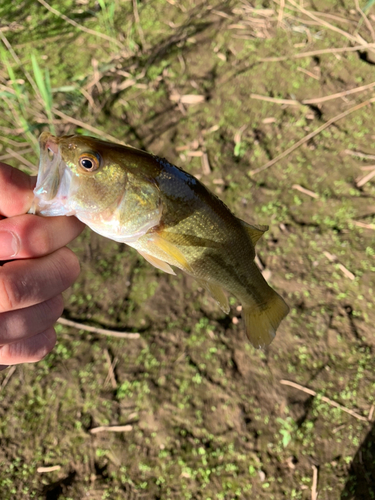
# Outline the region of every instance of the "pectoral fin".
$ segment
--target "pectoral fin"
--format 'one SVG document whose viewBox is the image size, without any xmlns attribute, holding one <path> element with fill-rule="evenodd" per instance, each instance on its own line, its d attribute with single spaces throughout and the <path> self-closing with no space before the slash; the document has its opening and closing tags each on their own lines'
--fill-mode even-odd
<svg viewBox="0 0 375 500">
<path fill-rule="evenodd" d="M 207 290 L 218 304 L 223 311 L 227 314 L 229 313 L 230 309 L 227 296 L 223 290 L 219 285 L 213 284 L 207 281 L 198 279 L 197 281 Z"/>
<path fill-rule="evenodd" d="M 170 274 L 175 275 L 175 273 L 171 267 L 165 262 L 161 260 L 142 251 L 138 250 L 138 253 L 143 257 L 151 264 L 155 267 L 165 272 Z"/>
<path fill-rule="evenodd" d="M 154 233 L 150 241 L 169 258 L 168 261 L 170 264 L 175 265 L 187 273 L 192 274 L 194 273 L 190 265 L 187 261 L 185 257 L 175 244 L 169 241 L 168 240 L 168 234 L 165 232 L 161 232 L 157 233 Z"/>
<path fill-rule="evenodd" d="M 266 225 L 251 225 L 241 220 L 241 223 L 244 228 L 247 232 L 251 239 L 254 246 L 255 246 L 257 242 L 264 233 L 266 231 L 270 228 Z"/>
</svg>

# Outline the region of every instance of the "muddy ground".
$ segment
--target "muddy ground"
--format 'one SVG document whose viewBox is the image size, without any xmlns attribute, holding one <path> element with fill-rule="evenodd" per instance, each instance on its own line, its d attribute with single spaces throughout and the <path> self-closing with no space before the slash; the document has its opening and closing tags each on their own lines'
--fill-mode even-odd
<svg viewBox="0 0 375 500">
<path fill-rule="evenodd" d="M 246 339 L 237 299 L 230 297 L 231 313 L 227 317 L 200 286 L 185 275 L 170 276 L 152 267 L 132 249 L 87 231 L 70 246 L 80 257 L 83 273 L 65 296 L 64 318 L 86 325 L 124 332 L 140 332 L 139 339 L 121 339 L 57 324 L 58 346 L 43 362 L 0 373 L 0 495 L 2 499 L 220 499 L 302 499 L 337 500 L 375 498 L 375 429 L 372 417 L 375 403 L 374 335 L 375 239 L 375 177 L 361 184 L 375 162 L 374 97 L 374 86 L 345 96 L 344 92 L 374 82 L 373 53 L 363 45 L 374 41 L 375 7 L 359 12 L 355 2 L 202 1 L 57 1 L 50 4 L 74 24 L 37 2 L 19 0 L 0 7 L 0 29 L 9 44 L 2 55 L 1 155 L 7 155 L 8 139 L 34 146 L 33 137 L 55 125 L 57 133 L 104 134 L 167 158 L 199 178 L 243 220 L 271 227 L 257 245 L 259 264 L 271 285 L 283 296 L 292 309 L 271 346 L 264 351 L 254 350 Z M 54 118 L 49 117 L 47 103 L 35 95 L 25 74 L 35 78 L 29 59 L 34 52 L 41 68 L 50 70 Z M 329 120 L 349 112 L 268 168 L 255 172 Z M 30 162 L 37 165 L 37 153 L 22 146 L 10 146 Z M 10 66 L 25 97 L 23 111 L 15 97 Z M 91 432 L 99 426 L 127 426 L 119 432 Z M 316 392 L 316 396 L 283 384 L 286 379 Z M 302 103 L 337 93 L 341 96 L 325 101 Z M 26 165 L 14 156 L 6 161 L 23 169 Z M 96 30 L 108 36 L 104 39 L 81 28 Z M 354 414 L 333 406 L 334 401 Z M 22 64 L 13 59 L 11 46 Z"/>
</svg>

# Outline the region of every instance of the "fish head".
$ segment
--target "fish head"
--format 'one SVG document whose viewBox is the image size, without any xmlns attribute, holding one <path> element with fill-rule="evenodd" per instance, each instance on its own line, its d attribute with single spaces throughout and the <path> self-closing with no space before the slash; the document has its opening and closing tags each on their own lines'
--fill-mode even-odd
<svg viewBox="0 0 375 500">
<path fill-rule="evenodd" d="M 98 233 L 117 241 L 130 242 L 136 240 L 160 222 L 162 210 L 158 189 L 152 176 L 140 172 L 139 164 L 146 161 L 147 154 L 134 148 L 107 142 L 91 137 L 75 135 L 56 137 L 48 132 L 43 132 L 40 137 L 40 162 L 36 186 L 34 190 L 34 203 L 30 213 L 46 216 L 74 215 Z"/>
<path fill-rule="evenodd" d="M 43 216 L 74 215 L 80 218 L 95 218 L 95 214 L 104 214 L 110 210 L 122 195 L 124 191 L 127 179 L 127 172 L 111 152 L 110 144 L 90 137 L 72 135 L 68 136 L 56 137 L 48 132 L 43 132 L 39 138 L 40 152 L 40 161 L 37 182 L 34 192 L 35 197 L 34 212 Z"/>
</svg>

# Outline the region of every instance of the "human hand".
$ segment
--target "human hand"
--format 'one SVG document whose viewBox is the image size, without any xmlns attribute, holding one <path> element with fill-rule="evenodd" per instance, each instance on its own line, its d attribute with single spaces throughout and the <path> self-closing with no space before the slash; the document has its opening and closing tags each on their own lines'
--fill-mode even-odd
<svg viewBox="0 0 375 500">
<path fill-rule="evenodd" d="M 57 217 L 45 218 L 27 214 L 33 200 L 33 190 L 36 179 L 0 162 L 0 261 L 7 261 L 0 268 L 0 370 L 15 364 L 35 362 L 40 360 L 55 346 L 56 336 L 53 326 L 63 310 L 63 301 L 61 293 L 75 281 L 79 273 L 79 265 L 77 257 L 65 245 L 78 236 L 85 226 L 74 217 Z"/>
</svg>

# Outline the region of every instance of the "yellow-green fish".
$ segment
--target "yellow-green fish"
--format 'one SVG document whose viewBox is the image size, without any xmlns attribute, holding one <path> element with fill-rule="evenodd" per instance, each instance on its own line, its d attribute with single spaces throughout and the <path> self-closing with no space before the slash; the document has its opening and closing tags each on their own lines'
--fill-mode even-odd
<svg viewBox="0 0 375 500">
<path fill-rule="evenodd" d="M 125 243 L 135 248 L 144 258 L 156 267 L 170 274 L 175 274 L 173 268 L 178 268 L 194 278 L 209 291 L 225 313 L 229 313 L 229 304 L 223 289 L 238 298 L 242 303 L 247 335 L 253 345 L 258 348 L 270 344 L 282 319 L 287 315 L 289 309 L 285 302 L 267 283 L 254 262 L 255 253 L 254 246 L 268 227 L 251 225 L 235 217 L 227 207 L 198 180 L 166 160 L 134 148 L 115 144 L 89 137 L 71 136 L 56 137 L 45 131 L 40 138 L 41 157 L 35 194 L 34 213 L 44 216 L 74 215 L 98 233 L 113 240 Z"/>
</svg>

